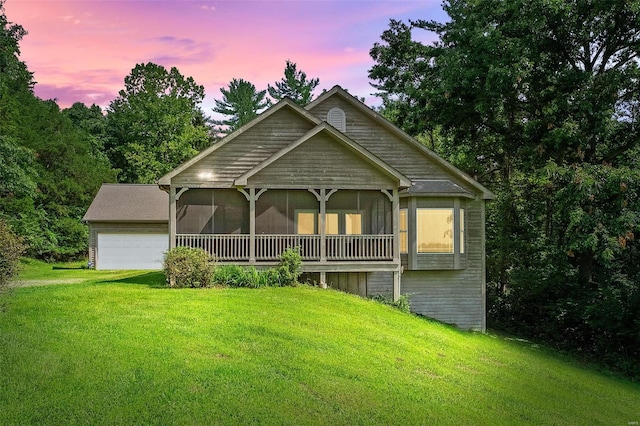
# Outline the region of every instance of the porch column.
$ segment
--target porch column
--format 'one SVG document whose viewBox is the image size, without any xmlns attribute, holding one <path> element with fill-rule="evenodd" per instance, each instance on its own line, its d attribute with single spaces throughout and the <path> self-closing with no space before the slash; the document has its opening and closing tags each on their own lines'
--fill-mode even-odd
<svg viewBox="0 0 640 426">
<path fill-rule="evenodd" d="M 327 262 L 326 237 L 326 225 L 325 227 L 326 220 L 325 216 L 326 212 L 326 189 L 322 188 L 320 191 L 319 202 L 320 200 L 320 208 L 319 223 L 320 231 L 319 229 L 320 237 L 320 262 Z"/>
<path fill-rule="evenodd" d="M 256 218 L 255 213 L 256 195 L 255 188 L 251 187 L 249 190 L 250 217 L 250 236 L 249 257 L 249 261 L 253 264 L 256 260 L 255 239 Z"/>
<path fill-rule="evenodd" d="M 400 264 L 400 234 L 399 230 L 400 212 L 399 194 L 397 189 L 392 189 L 392 212 L 393 218 L 392 222 L 393 240 L 393 260 L 396 264 Z"/>
<path fill-rule="evenodd" d="M 176 188 L 173 186 L 171 186 L 169 196 L 170 196 L 169 211 L 169 248 L 171 249 L 176 247 Z"/>
</svg>

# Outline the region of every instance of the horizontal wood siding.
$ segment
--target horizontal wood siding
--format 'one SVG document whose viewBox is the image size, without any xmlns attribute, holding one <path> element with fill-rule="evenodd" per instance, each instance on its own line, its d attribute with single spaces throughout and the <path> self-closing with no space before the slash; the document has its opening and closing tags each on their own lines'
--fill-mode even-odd
<svg viewBox="0 0 640 426">
<path fill-rule="evenodd" d="M 204 182 L 201 174 L 213 173 L 206 180 L 206 185 L 213 187 L 230 187 L 235 179 L 301 137 L 314 127 L 314 124 L 288 108 L 283 108 L 246 131 L 179 174 L 172 178 L 172 185 L 202 184 Z"/>
<path fill-rule="evenodd" d="M 393 272 L 369 272 L 367 275 L 367 297 L 371 297 L 379 295 L 389 298 L 393 298 Z"/>
<path fill-rule="evenodd" d="M 167 239 L 168 237 L 169 229 L 167 223 L 125 223 L 103 222 L 91 222 L 89 225 L 89 238 L 88 261 L 93 263 L 94 267 L 96 265 L 97 249 L 97 233 L 167 233 Z"/>
<path fill-rule="evenodd" d="M 376 169 L 360 156 L 326 134 L 318 134 L 251 177 L 248 181 L 249 186 L 257 186 L 268 185 L 272 187 L 307 187 L 314 188 L 324 186 L 334 188 L 390 188 L 394 186 L 390 178 Z"/>
<path fill-rule="evenodd" d="M 401 293 L 409 295 L 412 311 L 448 323 L 454 324 L 463 329 L 470 329 L 484 331 L 485 323 L 485 264 L 484 233 L 481 225 L 484 220 L 484 201 L 479 201 L 467 202 L 465 206 L 467 217 L 466 240 L 466 268 L 459 270 L 405 271 L 401 277 Z"/>
<path fill-rule="evenodd" d="M 478 191 L 465 181 L 456 176 L 435 162 L 426 157 L 424 153 L 414 146 L 402 140 L 397 136 L 377 123 L 369 114 L 365 114 L 347 102 L 338 95 L 334 95 L 314 107 L 310 112 L 319 118 L 326 121 L 328 111 L 334 107 L 341 108 L 346 114 L 346 129 L 344 133 L 369 151 L 412 180 L 429 179 L 440 179 L 445 177 L 457 183 L 464 188 L 474 193 Z"/>
<path fill-rule="evenodd" d="M 484 315 L 484 293 L 479 280 L 469 281 L 464 278 L 465 273 L 460 271 L 405 271 L 401 277 L 401 293 L 409 296 L 411 311 L 447 323 L 452 324 L 462 329 L 469 329 L 483 331 Z"/>
</svg>

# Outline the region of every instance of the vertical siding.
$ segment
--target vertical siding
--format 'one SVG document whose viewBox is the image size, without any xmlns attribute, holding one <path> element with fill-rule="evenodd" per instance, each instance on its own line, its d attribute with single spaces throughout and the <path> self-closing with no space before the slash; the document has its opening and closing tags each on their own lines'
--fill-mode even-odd
<svg viewBox="0 0 640 426">
<path fill-rule="evenodd" d="M 339 273 L 327 273 L 327 285 L 332 288 L 338 290 L 348 293 L 355 294 L 363 297 L 367 297 L 367 273 L 361 272 L 341 272 Z"/>
</svg>

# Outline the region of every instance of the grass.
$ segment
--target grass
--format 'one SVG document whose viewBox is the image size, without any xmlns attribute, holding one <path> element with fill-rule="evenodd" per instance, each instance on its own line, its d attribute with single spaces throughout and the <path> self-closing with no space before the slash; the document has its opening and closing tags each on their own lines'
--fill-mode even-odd
<svg viewBox="0 0 640 426">
<path fill-rule="evenodd" d="M 4 312 L 0 312 L 0 424 L 433 424 L 627 424 L 640 421 L 640 385 L 590 369 L 539 347 L 498 336 L 463 332 L 447 326 L 402 313 L 388 307 L 350 295 L 305 286 L 296 288 L 176 290 L 164 288 L 164 276 L 153 272 L 105 272 L 54 268 L 31 261 L 22 275 L 22 280 L 84 280 L 78 283 L 15 288 L 6 297 Z"/>
</svg>

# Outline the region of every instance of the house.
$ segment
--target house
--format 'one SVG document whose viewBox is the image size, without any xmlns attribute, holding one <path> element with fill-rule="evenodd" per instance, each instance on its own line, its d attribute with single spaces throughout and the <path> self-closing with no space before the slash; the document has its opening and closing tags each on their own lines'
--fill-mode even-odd
<svg viewBox="0 0 640 426">
<path fill-rule="evenodd" d="M 159 189 L 157 185 L 103 184 L 92 202 L 83 219 L 89 225 L 89 262 L 97 269 L 161 269 L 164 255 L 169 245 L 168 225 L 169 213 L 169 198 L 167 193 Z"/>
<path fill-rule="evenodd" d="M 407 294 L 414 312 L 468 329 L 485 330 L 485 201 L 495 197 L 486 188 L 441 158 L 343 90 L 338 85 L 303 108 L 286 99 L 266 110 L 260 116 L 162 177 L 156 185 L 103 185 L 83 218 L 89 225 L 89 260 L 99 269 L 160 269 L 164 252 L 170 247 L 181 246 L 201 247 L 214 255 L 219 263 L 261 266 L 275 265 L 286 248 L 298 248 L 303 258 L 304 279 L 366 297 L 378 295 L 395 298 Z"/>
<path fill-rule="evenodd" d="M 485 330 L 485 201 L 494 197 L 490 191 L 403 132 L 337 85 L 303 108 L 286 99 L 271 107 L 252 121 L 162 177 L 157 183 L 168 195 L 168 246 L 200 247 L 214 255 L 220 263 L 262 266 L 275 264 L 286 247 L 298 247 L 302 256 L 305 277 L 318 283 L 364 296 L 382 295 L 395 298 L 407 293 L 413 311 L 466 329 Z M 125 223 L 99 222 L 115 233 Z"/>
</svg>

